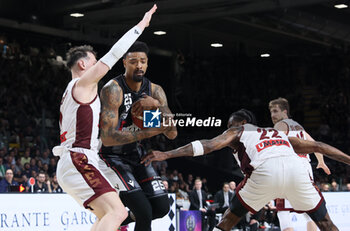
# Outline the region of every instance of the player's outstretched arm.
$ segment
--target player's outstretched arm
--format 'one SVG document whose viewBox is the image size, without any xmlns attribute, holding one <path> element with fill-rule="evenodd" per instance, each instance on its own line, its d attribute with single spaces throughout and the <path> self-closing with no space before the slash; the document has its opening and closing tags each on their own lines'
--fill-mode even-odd
<svg viewBox="0 0 350 231">
<path fill-rule="evenodd" d="M 323 155 L 320 153 L 316 152 L 314 153 L 318 161 L 318 164 L 316 168 L 319 169 L 317 168 L 322 168 L 324 172 L 328 175 L 332 174 L 331 173 L 331 172 L 327 165 L 325 164 Z M 306 136 L 306 140 L 312 141 L 316 141 L 306 132 L 305 131 Z"/>
<path fill-rule="evenodd" d="M 227 130 L 222 134 L 212 139 L 208 140 L 198 140 L 174 150 L 168 151 L 167 152 L 153 151 L 147 155 L 143 157 L 141 163 L 147 165 L 148 165 L 153 161 L 161 161 L 166 159 L 179 157 L 186 156 L 198 156 L 210 153 L 228 146 L 237 139 L 238 139 L 238 135 L 242 128 L 231 128 Z"/>
<path fill-rule="evenodd" d="M 120 38 L 113 46 L 110 51 L 106 54 L 92 67 L 84 73 L 77 86 L 82 87 L 89 87 L 97 83 L 114 65 L 124 54 L 137 39 L 141 34 L 146 27 L 148 27 L 153 14 L 156 11 L 157 7 L 155 4 L 148 12 L 146 12 L 143 18 L 136 26 L 131 29 Z"/>
<path fill-rule="evenodd" d="M 338 149 L 334 147 L 327 144 L 321 142 L 304 140 L 294 137 L 288 137 L 288 138 L 294 149 L 296 153 L 305 153 L 305 154 L 313 152 L 317 152 L 321 153 L 326 156 L 337 161 L 350 165 L 350 156 L 344 153 Z"/>
<path fill-rule="evenodd" d="M 122 103 L 123 97 L 122 90 L 116 81 L 111 80 L 102 88 L 100 96 L 102 108 L 101 107 L 100 126 L 100 136 L 102 141 L 105 146 L 109 146 L 120 145 L 131 143 L 163 133 L 167 128 L 162 126 L 161 128 L 151 128 L 138 131 L 124 131 L 118 130 L 119 126 L 119 108 Z"/>
</svg>

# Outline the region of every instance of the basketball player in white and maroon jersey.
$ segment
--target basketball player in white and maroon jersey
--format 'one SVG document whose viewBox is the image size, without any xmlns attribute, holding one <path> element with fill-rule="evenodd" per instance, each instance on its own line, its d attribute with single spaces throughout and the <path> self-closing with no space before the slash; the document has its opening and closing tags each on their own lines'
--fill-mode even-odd
<svg viewBox="0 0 350 231">
<path fill-rule="evenodd" d="M 117 230 L 121 223 L 127 216 L 127 212 L 116 191 L 106 178 L 103 172 L 100 171 L 98 165 L 99 158 L 97 154 L 100 144 L 98 137 L 99 127 L 100 101 L 97 94 L 98 86 L 98 82 L 113 66 L 136 40 L 142 32 L 149 24 L 151 18 L 157 7 L 154 5 L 152 9 L 146 13 L 143 19 L 120 39 L 104 57 L 97 61 L 92 47 L 88 45 L 71 48 L 67 54 L 67 66 L 71 69 L 72 78 L 63 95 L 60 108 L 60 134 L 61 145 L 53 148 L 53 154 L 60 157 L 57 168 L 57 176 L 59 183 L 65 191 L 71 195 L 77 202 L 93 212 L 98 217 L 91 230 L 106 231 L 113 231 Z"/>
<path fill-rule="evenodd" d="M 276 130 L 283 131 L 288 137 L 297 137 L 306 140 L 314 140 L 305 130 L 299 123 L 290 118 L 289 103 L 287 99 L 280 97 L 269 102 L 269 108 L 271 116 L 272 121 Z M 294 211 L 293 210 L 288 201 L 283 199 L 277 199 L 276 202 L 277 214 L 280 222 L 280 226 L 282 231 L 292 231 L 294 230 L 291 223 L 290 211 Z M 299 157 L 301 157 L 304 163 L 305 167 L 308 171 L 308 175 L 313 179 L 313 175 L 309 154 L 298 154 Z M 330 175 L 330 171 L 324 161 L 323 155 L 319 153 L 315 153 L 318 163 L 317 168 L 322 168 L 326 174 Z M 304 213 L 307 224 L 307 231 L 316 231 L 317 229 L 316 225 L 306 213 Z"/>
<path fill-rule="evenodd" d="M 302 161 L 295 152 L 300 153 L 310 153 L 315 151 L 320 152 L 329 157 L 336 160 L 350 165 L 350 157 L 339 150 L 331 146 L 320 142 L 308 141 L 293 137 L 288 137 L 281 131 L 276 130 L 272 128 L 260 128 L 253 125 L 255 119 L 252 113 L 244 109 L 241 109 L 230 116 L 228 123 L 228 129 L 222 134 L 210 140 L 198 140 L 172 151 L 164 152 L 154 151 L 143 158 L 141 163 L 149 164 L 153 161 L 159 161 L 171 158 L 183 156 L 198 156 L 209 153 L 229 146 L 233 151 L 238 153 L 241 168 L 245 175 L 245 178 L 236 189 L 236 193 L 231 202 L 229 210 L 227 209 L 222 219 L 214 231 L 221 230 L 230 231 L 248 211 L 255 213 L 271 200 L 278 198 L 287 198 L 290 202 L 295 210 L 299 212 L 306 211 L 315 222 L 321 231 L 334 231 L 338 230 L 331 220 L 327 211 L 323 196 L 315 186 L 309 177 Z"/>
</svg>

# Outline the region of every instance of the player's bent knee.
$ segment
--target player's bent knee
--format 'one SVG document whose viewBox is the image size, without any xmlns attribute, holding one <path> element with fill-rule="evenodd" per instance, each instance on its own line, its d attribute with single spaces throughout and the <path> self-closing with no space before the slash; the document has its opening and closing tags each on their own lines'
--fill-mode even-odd
<svg viewBox="0 0 350 231">
<path fill-rule="evenodd" d="M 113 214 L 113 216 L 111 217 L 113 217 L 119 222 L 117 223 L 121 223 L 127 218 L 128 214 L 127 210 L 125 208 L 123 209 L 119 209 L 112 212 L 109 214 Z"/>
<path fill-rule="evenodd" d="M 128 212 L 125 207 L 119 207 L 119 206 L 116 208 L 114 208 L 113 213 L 117 214 L 117 217 L 121 219 L 122 221 L 126 219 L 128 216 Z"/>
<path fill-rule="evenodd" d="M 235 215 L 238 217 L 243 217 L 248 211 L 243 205 L 238 198 L 236 194 L 235 194 L 233 198 L 232 199 L 230 206 L 230 211 Z"/>
<path fill-rule="evenodd" d="M 119 195 L 115 192 L 107 192 L 98 197 L 88 205 L 92 208 L 92 212 L 100 219 L 107 214 L 108 214 L 112 213 L 116 215 L 116 218 L 120 219 L 124 219 L 126 218 L 128 214 L 126 209 L 120 200 Z"/>
<path fill-rule="evenodd" d="M 140 222 L 145 223 L 143 222 L 150 223 L 152 219 L 152 210 L 151 206 L 146 206 L 141 205 L 137 210 L 132 211 L 136 219 L 136 221 L 140 223 Z"/>
<path fill-rule="evenodd" d="M 158 209 L 159 210 L 154 211 L 153 215 L 153 219 L 161 218 L 168 214 L 169 212 L 169 205 L 167 206 L 163 206 Z"/>
<path fill-rule="evenodd" d="M 314 221 L 321 231 L 333 231 L 338 230 L 336 226 L 333 223 L 330 218 L 325 205 L 325 201 L 322 201 L 321 205 L 314 211 L 310 212 L 308 212 L 308 214 L 311 218 Z"/>
<path fill-rule="evenodd" d="M 331 220 L 328 214 L 329 213 L 327 213 L 324 219 L 320 221 L 315 221 L 316 224 L 321 231 L 338 231 L 338 229 Z"/>
</svg>

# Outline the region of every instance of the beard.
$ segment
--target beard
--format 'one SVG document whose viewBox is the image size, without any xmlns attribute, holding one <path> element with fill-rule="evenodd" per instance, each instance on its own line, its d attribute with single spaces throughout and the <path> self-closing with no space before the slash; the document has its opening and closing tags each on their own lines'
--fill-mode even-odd
<svg viewBox="0 0 350 231">
<path fill-rule="evenodd" d="M 141 82 L 142 81 L 144 76 L 144 72 L 142 71 L 135 71 L 132 77 L 133 81 L 137 82 Z"/>
<path fill-rule="evenodd" d="M 143 75 L 133 75 L 132 77 L 133 81 L 137 82 L 141 82 L 143 79 Z"/>
</svg>

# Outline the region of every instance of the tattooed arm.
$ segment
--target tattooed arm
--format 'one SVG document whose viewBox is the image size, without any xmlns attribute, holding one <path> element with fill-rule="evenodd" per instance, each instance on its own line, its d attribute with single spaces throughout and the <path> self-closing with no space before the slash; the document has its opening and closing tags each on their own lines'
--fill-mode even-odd
<svg viewBox="0 0 350 231">
<path fill-rule="evenodd" d="M 231 147 L 231 144 L 239 140 L 238 134 L 242 131 L 242 127 L 232 127 L 224 132 L 224 133 L 212 139 L 208 140 L 200 140 L 204 150 L 204 154 L 207 154 L 217 150 L 219 150 L 225 147 Z M 148 165 L 153 161 L 161 161 L 166 159 L 179 157 L 186 156 L 194 156 L 193 148 L 191 143 L 177 149 L 165 152 L 153 151 L 149 154 L 143 157 L 141 163 Z"/>
<path fill-rule="evenodd" d="M 151 87 L 152 91 L 152 97 L 157 100 L 158 100 L 160 107 L 160 111 L 162 112 L 163 116 L 166 116 L 170 118 L 171 119 L 173 118 L 172 113 L 168 106 L 166 95 L 164 91 L 161 86 L 152 83 Z M 170 129 L 165 131 L 164 134 L 167 138 L 171 139 L 175 139 L 177 135 L 177 131 L 176 126 L 171 126 L 171 128 Z"/>
<path fill-rule="evenodd" d="M 104 145 L 107 146 L 121 145 L 130 143 L 157 135 L 162 133 L 165 131 L 165 127 L 158 128 L 154 128 L 146 129 L 138 131 L 122 131 L 118 130 L 119 114 L 119 108 L 122 104 L 123 96 L 122 90 L 116 81 L 111 80 L 102 88 L 101 93 L 101 103 L 100 130 L 101 139 Z"/>
<path fill-rule="evenodd" d="M 294 137 L 288 137 L 288 138 L 294 149 L 296 153 L 305 153 L 305 154 L 313 152 L 317 152 L 321 153 L 326 156 L 337 161 L 350 165 L 350 156 L 346 154 L 334 147 L 324 143 L 320 142 L 304 140 Z"/>
</svg>

